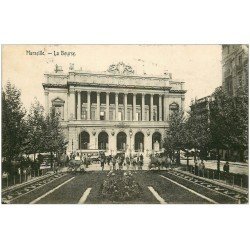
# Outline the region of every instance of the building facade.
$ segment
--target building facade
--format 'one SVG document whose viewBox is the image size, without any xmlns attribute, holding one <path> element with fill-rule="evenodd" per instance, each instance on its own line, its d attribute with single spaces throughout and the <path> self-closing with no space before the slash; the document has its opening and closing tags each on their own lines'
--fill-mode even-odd
<svg viewBox="0 0 250 250">
<path fill-rule="evenodd" d="M 238 87 L 241 86 L 248 86 L 248 61 L 249 61 L 248 57 L 249 51 L 248 45 L 222 45 L 222 87 L 225 92 L 230 95 L 235 95 Z"/>
<path fill-rule="evenodd" d="M 182 109 L 184 105 L 185 93 L 186 92 L 183 88 L 183 82 L 173 80 L 170 74 L 165 74 L 161 76 L 135 75 L 133 69 L 129 66 L 123 63 L 119 63 L 115 65 L 111 65 L 107 71 L 103 73 L 93 73 L 76 70 L 71 66 L 68 73 L 64 73 L 60 67 L 56 66 L 55 72 L 49 74 L 45 74 L 46 81 L 43 85 L 45 97 L 45 109 L 48 114 L 53 108 L 55 112 L 58 115 L 66 137 L 68 141 L 67 153 L 83 153 L 90 152 L 94 150 L 103 150 L 108 154 L 113 155 L 117 153 L 122 152 L 128 155 L 133 155 L 139 153 L 149 157 L 149 154 L 161 151 L 162 146 L 162 142 L 168 127 L 168 122 L 170 113 L 177 109 Z"/>
</svg>

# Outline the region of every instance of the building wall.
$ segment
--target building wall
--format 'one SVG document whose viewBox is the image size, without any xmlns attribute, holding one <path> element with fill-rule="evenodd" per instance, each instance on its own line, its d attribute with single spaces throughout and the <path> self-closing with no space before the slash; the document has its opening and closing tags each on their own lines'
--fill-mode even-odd
<svg viewBox="0 0 250 250">
<path fill-rule="evenodd" d="M 248 63 L 249 59 L 248 58 L 249 52 L 248 45 L 222 45 L 222 87 L 224 91 L 231 95 L 235 95 L 237 89 L 240 85 L 245 86 L 243 85 L 248 85 Z"/>
<path fill-rule="evenodd" d="M 152 148 L 152 135 L 156 132 L 160 133 L 163 140 L 168 126 L 169 114 L 170 113 L 169 106 L 174 103 L 183 108 L 185 93 L 183 89 L 183 82 L 176 82 L 171 79 L 164 77 L 158 77 L 130 76 L 103 74 L 93 74 L 81 72 L 70 72 L 67 74 L 59 73 L 45 74 L 47 82 L 44 85 L 46 113 L 50 113 L 56 102 L 62 105 L 63 114 L 61 121 L 62 127 L 68 141 L 67 153 L 79 151 L 79 135 L 84 131 L 89 134 L 89 138 L 88 149 L 98 149 L 98 136 L 100 132 L 105 131 L 109 137 L 107 153 L 112 154 L 117 154 L 117 134 L 122 131 L 126 134 L 127 138 L 125 153 L 127 154 L 134 153 L 135 143 L 135 136 L 138 131 L 144 134 L 144 147 L 142 153 L 146 156 L 155 151 Z M 83 120 L 81 107 L 88 108 L 88 102 L 82 102 L 82 92 L 87 93 L 88 92 L 105 93 L 106 98 L 108 98 L 107 93 L 120 93 L 125 97 L 125 95 L 137 95 L 145 94 L 150 101 L 149 105 L 144 102 L 145 117 L 151 109 L 151 96 L 155 95 L 158 101 L 157 106 L 153 102 L 152 108 L 158 112 L 162 109 L 162 120 L 159 115 L 156 120 L 132 121 L 127 119 L 122 121 L 114 120 L 102 120 L 96 115 L 94 119 L 89 119 Z M 90 108 L 98 113 L 100 111 L 106 110 L 106 104 L 100 104 L 98 109 L 98 98 L 96 103 L 90 104 Z M 136 110 L 141 110 L 143 106 L 136 104 L 136 109 L 133 109 L 133 105 L 127 103 L 127 110 L 133 113 L 133 118 Z M 122 104 L 119 104 L 118 110 L 124 112 L 125 107 L 125 98 Z M 109 110 L 116 107 L 116 103 L 109 106 Z M 80 95 L 81 97 L 80 101 L 77 100 Z"/>
</svg>

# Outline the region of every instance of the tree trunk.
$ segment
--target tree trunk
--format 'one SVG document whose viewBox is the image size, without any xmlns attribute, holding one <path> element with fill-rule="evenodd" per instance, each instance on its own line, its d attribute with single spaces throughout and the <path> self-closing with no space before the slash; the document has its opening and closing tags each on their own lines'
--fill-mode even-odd
<svg viewBox="0 0 250 250">
<path fill-rule="evenodd" d="M 198 160 L 197 159 L 197 151 L 195 147 L 194 157 L 194 161 Z"/>
<path fill-rule="evenodd" d="M 177 165 L 180 165 L 180 150 L 177 150 L 177 154 L 176 161 Z"/>
<path fill-rule="evenodd" d="M 53 152 L 51 150 L 50 154 L 51 158 L 50 156 L 51 169 L 53 170 L 53 159 L 52 158 Z"/>
<path fill-rule="evenodd" d="M 217 148 L 217 171 L 220 171 L 220 157 L 219 148 Z"/>
</svg>

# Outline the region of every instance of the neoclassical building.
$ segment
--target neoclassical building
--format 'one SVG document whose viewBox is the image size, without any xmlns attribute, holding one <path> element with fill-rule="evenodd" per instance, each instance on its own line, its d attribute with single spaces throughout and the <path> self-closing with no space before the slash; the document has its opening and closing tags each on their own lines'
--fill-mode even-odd
<svg viewBox="0 0 250 250">
<path fill-rule="evenodd" d="M 43 85 L 45 97 L 45 109 L 48 114 L 53 108 L 60 119 L 61 123 L 68 141 L 67 153 L 80 152 L 84 153 L 96 150 L 105 150 L 107 154 L 115 154 L 119 152 L 123 152 L 127 155 L 133 155 L 139 153 L 147 156 L 151 153 L 161 151 L 162 141 L 167 131 L 170 113 L 174 110 L 183 108 L 186 91 L 183 88 L 183 82 L 173 80 L 170 74 L 165 73 L 161 76 L 135 75 L 133 69 L 129 66 L 123 63 L 119 63 L 115 65 L 111 65 L 107 71 L 103 73 L 96 73 L 84 72 L 80 70 L 75 70 L 73 65 L 70 66 L 68 74 L 62 71 L 61 67 L 57 66 L 53 73 L 45 74 L 46 81 Z"/>
</svg>

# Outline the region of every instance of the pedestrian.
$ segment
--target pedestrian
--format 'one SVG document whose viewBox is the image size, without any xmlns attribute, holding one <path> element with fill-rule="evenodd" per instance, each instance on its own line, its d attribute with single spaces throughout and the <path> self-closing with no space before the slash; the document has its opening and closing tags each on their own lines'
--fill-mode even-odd
<svg viewBox="0 0 250 250">
<path fill-rule="evenodd" d="M 118 161 L 119 170 L 122 170 L 122 166 L 123 162 L 122 157 L 120 157 L 119 156 Z"/>
<path fill-rule="evenodd" d="M 223 167 L 223 171 L 227 173 L 229 173 L 229 163 L 227 160 Z"/>
<path fill-rule="evenodd" d="M 113 170 L 116 170 L 116 160 L 114 155 L 112 159 Z"/>
<path fill-rule="evenodd" d="M 143 162 L 144 158 L 142 154 L 140 156 L 140 160 L 142 163 L 143 165 Z"/>
<path fill-rule="evenodd" d="M 195 175 L 198 175 L 198 161 L 195 161 L 194 172 Z"/>
<path fill-rule="evenodd" d="M 133 158 L 132 164 L 133 166 L 133 170 L 136 170 L 136 158 Z"/>
<path fill-rule="evenodd" d="M 202 159 L 199 165 L 199 169 L 202 173 L 203 177 L 205 173 L 205 165 L 203 160 Z"/>
<path fill-rule="evenodd" d="M 101 158 L 102 159 L 100 159 L 102 171 L 104 170 L 104 167 L 105 159 L 102 155 Z"/>
<path fill-rule="evenodd" d="M 107 158 L 107 163 L 110 167 L 111 156 L 110 154 Z"/>
<path fill-rule="evenodd" d="M 129 170 L 130 164 L 130 160 L 128 156 L 127 155 L 126 159 L 125 163 L 126 161 L 126 166 L 127 170 Z"/>
</svg>

